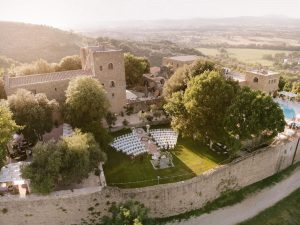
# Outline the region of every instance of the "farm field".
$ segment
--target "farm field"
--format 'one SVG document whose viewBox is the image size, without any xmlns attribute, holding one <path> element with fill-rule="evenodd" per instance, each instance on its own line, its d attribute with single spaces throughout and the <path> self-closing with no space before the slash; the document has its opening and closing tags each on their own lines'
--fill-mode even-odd
<svg viewBox="0 0 300 225">
<path fill-rule="evenodd" d="M 272 66 L 273 64 L 272 60 L 267 60 L 263 59 L 263 55 L 268 54 L 270 54 L 274 56 L 276 53 L 289 53 L 293 51 L 274 50 L 260 49 L 236 48 L 225 48 L 229 55 L 229 57 L 234 58 L 244 63 L 251 64 L 259 63 L 263 65 L 264 66 Z M 221 53 L 219 51 L 217 48 L 198 48 L 196 49 L 200 51 L 204 54 L 210 56 L 215 56 Z"/>
</svg>

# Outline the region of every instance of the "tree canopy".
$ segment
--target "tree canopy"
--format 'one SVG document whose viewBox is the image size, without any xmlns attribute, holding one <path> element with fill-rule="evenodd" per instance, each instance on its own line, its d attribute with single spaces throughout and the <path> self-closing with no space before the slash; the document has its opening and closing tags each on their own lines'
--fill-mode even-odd
<svg viewBox="0 0 300 225">
<path fill-rule="evenodd" d="M 59 71 L 76 70 L 80 69 L 82 68 L 81 61 L 80 57 L 78 55 L 75 55 L 71 56 L 67 56 L 61 59 L 60 63 L 58 64 L 58 68 L 55 70 Z"/>
<path fill-rule="evenodd" d="M 92 78 L 88 77 L 78 77 L 78 78 L 71 80 L 68 87 L 66 91 L 66 106 L 65 104 L 66 112 L 66 118 L 69 123 L 73 126 L 78 128 L 82 128 L 90 124 L 94 121 L 101 121 L 108 112 L 109 105 L 104 88 L 102 86 L 98 81 Z"/>
<path fill-rule="evenodd" d="M 106 216 L 102 218 L 102 220 L 100 224 L 105 225 L 119 224 L 134 225 L 153 225 L 155 224 L 153 219 L 149 218 L 148 214 L 149 210 L 142 204 L 138 202 L 129 201 L 121 204 L 114 204 L 110 207 L 109 211 L 111 212 L 112 216 L 110 217 Z M 91 225 L 94 223 L 87 223 Z"/>
<path fill-rule="evenodd" d="M 66 94 L 65 111 L 65 115 L 66 121 L 72 125 L 72 127 L 79 128 L 84 132 L 89 132 L 93 133 L 96 139 L 103 148 L 110 140 L 107 132 L 102 126 L 102 119 L 104 119 L 108 112 L 109 104 L 105 91 L 100 83 L 96 80 L 90 77 L 80 77 L 70 81 Z"/>
<path fill-rule="evenodd" d="M 210 61 L 198 60 L 196 61 L 190 65 L 186 65 L 182 67 L 178 68 L 168 81 L 166 83 L 164 87 L 163 94 L 166 99 L 170 98 L 173 93 L 179 91 L 184 91 L 187 87 L 188 82 L 194 77 L 200 75 L 206 71 L 210 71 L 217 70 L 217 69 L 216 65 L 212 62 Z"/>
<path fill-rule="evenodd" d="M 95 140 L 92 134 L 88 133 L 83 133 L 76 129 L 75 132 L 72 136 L 63 138 L 56 143 L 51 141 L 46 143 L 39 142 L 33 149 L 33 158 L 32 163 L 22 169 L 22 178 L 30 179 L 34 191 L 41 193 L 50 193 L 57 185 L 67 185 L 79 182 L 84 178 L 86 178 L 91 170 L 97 167 L 99 162 L 106 160 L 106 155 L 101 150 L 98 143 Z"/>
<path fill-rule="evenodd" d="M 262 135 L 269 138 L 275 137 L 278 133 L 283 131 L 285 125 L 284 116 L 282 111 L 278 105 L 272 99 L 272 98 L 259 91 L 254 91 L 247 87 L 243 87 L 238 93 L 234 99 L 232 103 L 228 109 L 226 120 L 226 127 L 231 134 L 235 136 L 238 135 L 240 140 L 244 140 L 248 139 Z"/>
<path fill-rule="evenodd" d="M 39 74 L 55 72 L 71 70 L 77 70 L 82 68 L 81 64 L 81 60 L 79 56 L 77 55 L 73 55 L 71 56 L 67 56 L 61 59 L 59 63 L 48 63 L 47 61 L 43 59 L 39 59 L 30 63 L 25 63 L 18 66 L 14 67 L 11 68 L 11 73 L 18 75 L 24 75 Z"/>
<path fill-rule="evenodd" d="M 285 123 L 283 113 L 279 106 L 268 96 L 258 91 L 254 91 L 247 87 L 241 89 L 238 83 L 221 75 L 216 71 L 207 71 L 198 76 L 196 76 L 188 81 L 186 90 L 175 91 L 168 100 L 164 107 L 166 111 L 172 118 L 171 125 L 183 135 L 188 136 L 204 141 L 216 142 L 221 143 L 234 150 L 238 150 L 243 140 L 261 136 L 271 138 L 284 130 Z"/>
<path fill-rule="evenodd" d="M 50 132 L 53 126 L 52 114 L 58 107 L 58 103 L 54 100 L 49 101 L 45 94 L 34 94 L 24 89 L 19 89 L 16 93 L 8 97 L 8 104 L 13 114 L 13 118 L 18 125 L 24 126 L 22 132 L 25 138 L 34 144 L 38 140 L 42 140 L 42 135 L 46 133 L 46 132 Z"/>
<path fill-rule="evenodd" d="M 230 105 L 232 100 L 237 92 L 238 88 L 238 84 L 230 80 L 226 79 L 215 71 L 211 72 L 206 71 L 200 76 L 198 76 L 191 80 L 184 94 L 183 99 L 183 104 L 187 112 L 188 116 L 192 118 L 193 124 L 195 127 L 194 131 L 194 135 L 204 138 L 208 136 L 210 140 L 222 142 L 225 136 L 224 123 L 224 118 L 226 114 L 226 108 Z"/>
<path fill-rule="evenodd" d="M 142 75 L 150 72 L 150 64 L 147 58 L 139 57 L 133 55 L 129 53 L 126 53 L 124 56 L 125 70 L 126 83 L 131 86 L 139 84 L 141 81 Z"/>
<path fill-rule="evenodd" d="M 16 124 L 12 117 L 13 116 L 11 112 L 7 106 L 2 102 L 0 102 L 0 170 L 4 164 L 4 162 L 6 154 L 6 145 L 10 139 L 11 139 L 14 132 L 21 128 L 21 127 Z"/>
</svg>

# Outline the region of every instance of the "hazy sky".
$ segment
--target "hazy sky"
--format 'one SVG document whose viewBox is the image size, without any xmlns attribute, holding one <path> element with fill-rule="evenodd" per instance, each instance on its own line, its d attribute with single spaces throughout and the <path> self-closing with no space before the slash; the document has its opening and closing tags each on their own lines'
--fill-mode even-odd
<svg viewBox="0 0 300 225">
<path fill-rule="evenodd" d="M 117 21 L 138 20 L 173 19 L 204 17 L 221 17 L 252 16 L 280 15 L 300 18 L 300 0 L 0 0 L 0 20 L 17 21 L 40 24 L 46 24 L 58 27 L 74 27 L 78 25 L 92 24 L 94 22 Z"/>
</svg>

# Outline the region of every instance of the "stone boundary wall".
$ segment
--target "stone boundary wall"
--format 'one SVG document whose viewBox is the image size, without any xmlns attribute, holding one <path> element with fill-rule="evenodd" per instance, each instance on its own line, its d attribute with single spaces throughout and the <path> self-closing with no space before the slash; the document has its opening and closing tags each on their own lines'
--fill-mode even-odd
<svg viewBox="0 0 300 225">
<path fill-rule="evenodd" d="M 81 218 L 85 218 L 89 215 L 89 211 L 93 210 L 101 212 L 101 216 L 106 214 L 112 202 L 120 202 L 130 200 L 136 200 L 145 204 L 151 211 L 151 216 L 158 217 L 165 217 L 181 213 L 202 207 L 209 201 L 213 200 L 220 196 L 222 192 L 231 189 L 239 189 L 268 177 L 300 160 L 299 141 L 299 136 L 294 136 L 289 139 L 275 145 L 264 148 L 237 160 L 229 164 L 216 168 L 189 180 L 175 183 L 165 184 L 142 188 L 128 189 L 122 189 L 114 187 L 95 187 L 76 190 L 55 192 L 47 196 L 31 195 L 25 199 L 21 199 L 17 197 L 0 197 L 0 224 L 11 225 L 37 225 L 44 224 L 48 225 L 71 224 L 80 224 Z"/>
<path fill-rule="evenodd" d="M 148 110 L 150 109 L 150 105 L 154 104 L 160 107 L 163 105 L 164 101 L 165 100 L 161 97 L 156 98 L 144 100 L 128 100 L 127 107 L 133 107 L 133 113 L 137 113 L 142 110 Z"/>
</svg>

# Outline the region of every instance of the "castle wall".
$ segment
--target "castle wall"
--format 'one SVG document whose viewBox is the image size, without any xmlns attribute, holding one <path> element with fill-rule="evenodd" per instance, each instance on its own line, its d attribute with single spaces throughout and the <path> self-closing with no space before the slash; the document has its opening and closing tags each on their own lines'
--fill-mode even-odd
<svg viewBox="0 0 300 225">
<path fill-rule="evenodd" d="M 126 189 L 122 189 L 114 187 L 98 187 L 67 191 L 55 192 L 48 196 L 43 196 L 31 195 L 25 199 L 0 197 L 0 211 L 4 208 L 8 209 L 7 213 L 2 213 L 0 217 L 1 224 L 10 225 L 66 224 L 79 224 L 82 218 L 86 218 L 91 211 L 100 211 L 102 216 L 107 214 L 107 211 L 112 202 L 118 202 L 130 200 L 136 200 L 141 202 L 151 209 L 151 216 L 158 217 L 164 217 L 174 215 L 202 207 L 209 201 L 213 200 L 220 196 L 224 191 L 232 189 L 239 189 L 268 177 L 285 168 L 291 165 L 294 157 L 295 162 L 300 160 L 300 153 L 298 143 L 298 137 L 295 137 L 280 144 L 262 149 L 254 153 L 250 154 L 231 163 L 209 171 L 192 179 L 180 182 L 160 185 L 142 188 Z"/>
<path fill-rule="evenodd" d="M 59 102 L 64 102 L 65 98 L 65 92 L 68 87 L 69 81 L 67 78 L 66 80 L 54 81 L 42 83 L 37 83 L 31 84 L 21 85 L 17 87 L 6 87 L 5 89 L 7 96 L 9 96 L 15 93 L 19 89 L 25 89 L 30 91 L 34 93 L 45 93 L 47 96 L 49 100 L 55 99 Z"/>
</svg>

